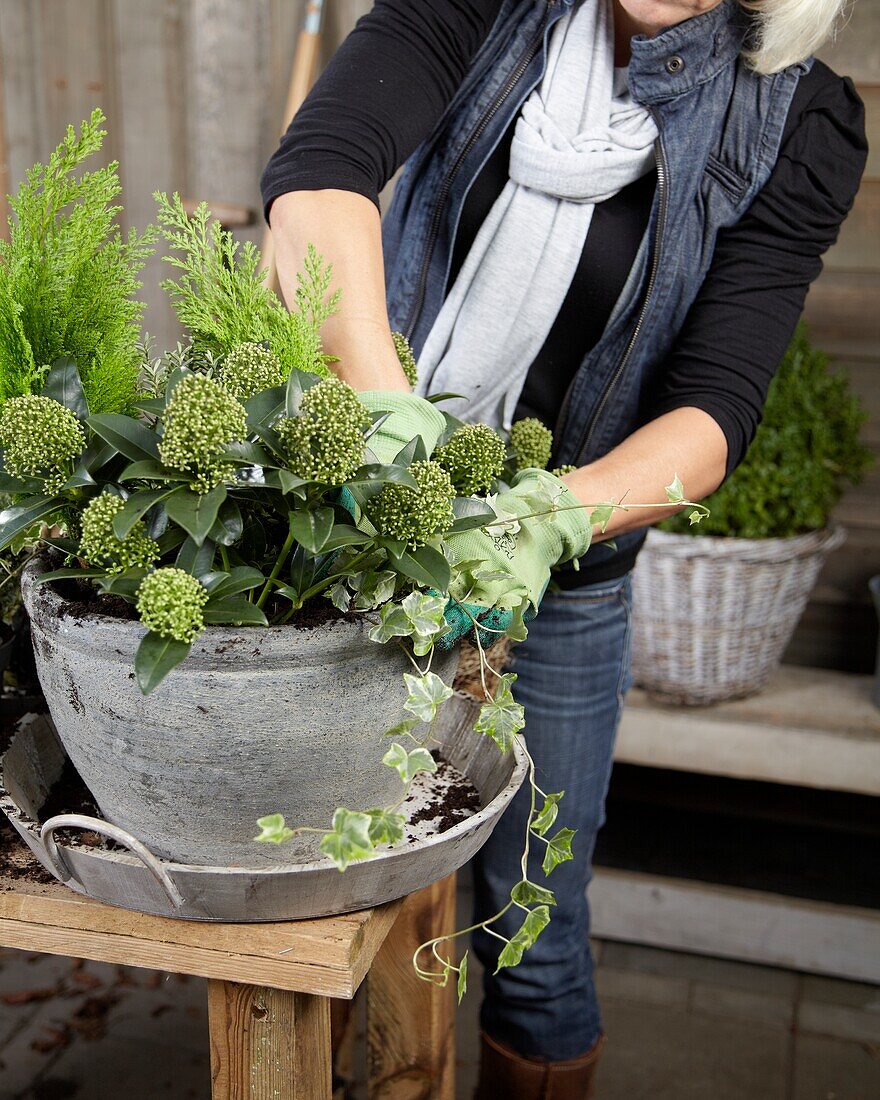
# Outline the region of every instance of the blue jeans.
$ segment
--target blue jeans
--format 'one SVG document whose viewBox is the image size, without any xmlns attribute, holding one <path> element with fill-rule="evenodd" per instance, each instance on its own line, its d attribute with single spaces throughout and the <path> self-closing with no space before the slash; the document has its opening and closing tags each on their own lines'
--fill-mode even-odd
<svg viewBox="0 0 880 1100">
<path fill-rule="evenodd" d="M 573 842 L 574 858 L 558 866 L 547 879 L 541 870 L 544 846 L 533 842 L 529 878 L 554 890 L 557 905 L 551 908 L 551 922 L 518 966 L 494 973 L 501 941 L 482 931 L 474 936 L 473 948 L 485 968 L 482 1030 L 523 1056 L 558 1061 L 586 1054 L 601 1034 L 601 1017 L 593 982 L 593 964 L 589 946 L 589 911 L 586 894 L 596 836 L 604 821 L 604 804 L 611 771 L 615 735 L 629 679 L 630 635 L 630 577 L 546 596 L 536 619 L 530 624 L 528 639 L 514 649 L 515 695 L 525 708 L 527 745 L 535 761 L 537 784 L 546 792 L 565 791 L 555 829 L 562 825 L 578 830 Z M 518 880 L 529 801 L 528 783 L 519 792 L 475 861 L 475 922 L 486 919 L 506 904 L 512 884 Z M 521 922 L 522 911 L 514 908 L 497 928 L 509 938 Z"/>
</svg>

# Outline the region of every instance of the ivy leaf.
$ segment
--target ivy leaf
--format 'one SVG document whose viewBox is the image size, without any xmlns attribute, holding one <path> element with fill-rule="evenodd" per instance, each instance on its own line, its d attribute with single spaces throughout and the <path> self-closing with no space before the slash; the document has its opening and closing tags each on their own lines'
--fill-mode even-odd
<svg viewBox="0 0 880 1100">
<path fill-rule="evenodd" d="M 500 955 L 495 973 L 504 968 L 518 965 L 522 958 L 524 952 L 533 946 L 540 934 L 550 921 L 549 909 L 546 905 L 542 905 L 528 913 L 522 925 L 503 949 Z"/>
<path fill-rule="evenodd" d="M 441 704 L 453 695 L 453 689 L 445 684 L 435 673 L 428 672 L 420 676 L 405 673 L 404 678 L 408 691 L 408 697 L 403 707 L 426 724 L 434 720 Z"/>
<path fill-rule="evenodd" d="M 327 594 L 335 607 L 339 610 L 344 613 L 348 611 L 352 600 L 352 594 L 343 580 L 337 580 L 330 589 Z"/>
<path fill-rule="evenodd" d="M 483 704 L 474 727 L 476 732 L 490 736 L 503 753 L 511 749 L 515 736 L 525 725 L 524 709 L 522 705 L 515 702 L 510 687 L 516 679 L 516 674 L 506 673 L 500 679 L 493 699 Z"/>
<path fill-rule="evenodd" d="M 526 906 L 534 904 L 555 905 L 556 901 L 552 891 L 526 880 L 522 880 L 515 885 L 511 892 L 511 899 L 518 904 Z"/>
<path fill-rule="evenodd" d="M 257 824 L 261 831 L 254 839 L 254 841 L 278 844 L 282 843 L 294 835 L 294 831 L 286 825 L 283 814 L 277 813 L 272 815 L 265 816 L 257 820 Z"/>
<path fill-rule="evenodd" d="M 615 511 L 615 506 L 611 503 L 604 503 L 597 505 L 590 514 L 589 519 L 590 526 L 598 526 L 602 532 L 604 532 Z"/>
<path fill-rule="evenodd" d="M 689 523 L 691 527 L 698 524 L 705 518 L 706 513 L 695 510 L 689 514 Z"/>
<path fill-rule="evenodd" d="M 384 732 L 382 738 L 388 738 L 397 737 L 410 734 L 414 728 L 420 724 L 419 718 L 406 718 L 397 723 Z"/>
<path fill-rule="evenodd" d="M 397 582 L 397 575 L 389 570 L 367 570 L 355 574 L 348 578 L 349 587 L 355 592 L 354 605 L 357 610 L 371 610 L 391 599 L 394 594 Z"/>
<path fill-rule="evenodd" d="M 555 822 L 558 814 L 558 804 L 564 795 L 564 791 L 545 795 L 544 803 L 530 827 L 537 835 L 544 836 Z"/>
<path fill-rule="evenodd" d="M 153 691 L 171 671 L 181 663 L 189 655 L 191 648 L 190 643 L 164 637 L 150 630 L 141 640 L 135 658 L 135 671 L 141 692 L 146 695 Z"/>
<path fill-rule="evenodd" d="M 380 621 L 369 630 L 369 638 L 374 641 L 383 644 L 395 637 L 408 637 L 411 627 L 409 620 L 401 604 L 387 603 L 380 609 Z"/>
<path fill-rule="evenodd" d="M 432 773 L 437 771 L 437 763 L 426 748 L 420 747 L 408 752 L 400 743 L 395 741 L 383 757 L 384 764 L 397 770 L 404 784 L 409 784 L 417 773 L 423 771 Z"/>
<path fill-rule="evenodd" d="M 459 964 L 457 984 L 457 996 L 458 1004 L 460 1005 L 467 990 L 468 962 L 468 953 L 466 950 Z"/>
<path fill-rule="evenodd" d="M 542 868 L 545 874 L 549 875 L 554 868 L 561 863 L 572 859 L 571 842 L 576 832 L 563 826 L 547 843 L 547 847 L 543 861 Z"/>
<path fill-rule="evenodd" d="M 383 844 L 397 844 L 403 839 L 405 819 L 404 815 L 392 812 L 382 808 L 372 808 L 365 811 L 371 822 L 369 830 L 369 836 L 374 845 Z"/>
<path fill-rule="evenodd" d="M 334 813 L 331 830 L 322 837 L 319 846 L 321 852 L 331 858 L 340 871 L 344 871 L 350 863 L 368 858 L 373 854 L 374 845 L 370 836 L 371 818 L 367 813 L 351 811 L 339 807 Z"/>
<path fill-rule="evenodd" d="M 681 503 L 684 499 L 684 488 L 680 478 L 677 474 L 672 483 L 665 487 L 667 498 L 670 503 Z"/>
</svg>

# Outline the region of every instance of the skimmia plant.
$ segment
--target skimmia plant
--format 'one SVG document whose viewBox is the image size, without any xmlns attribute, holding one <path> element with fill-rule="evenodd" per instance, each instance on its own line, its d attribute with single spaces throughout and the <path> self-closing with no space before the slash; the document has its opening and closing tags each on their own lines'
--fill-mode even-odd
<svg viewBox="0 0 880 1100">
<path fill-rule="evenodd" d="M 149 694 L 186 658 L 202 631 L 213 624 L 261 626 L 286 623 L 309 601 L 330 600 L 341 613 L 365 615 L 373 642 L 401 646 L 412 668 L 405 675 L 405 719 L 380 735 L 389 740 L 384 762 L 401 776 L 401 796 L 388 807 L 338 807 L 331 822 L 287 823 L 279 812 L 260 819 L 258 841 L 279 843 L 301 832 L 320 833 L 319 848 L 341 870 L 402 839 L 405 821 L 401 808 L 415 776 L 437 769 L 431 751 L 439 710 L 453 691 L 431 667 L 434 654 L 448 645 L 450 607 L 470 616 L 468 595 L 487 562 L 457 559 L 452 536 L 476 527 L 513 535 L 523 518 L 552 524 L 561 509 L 549 478 L 528 498 L 529 516 L 505 517 L 492 503 L 518 469 L 549 462 L 552 439 L 538 421 L 522 421 L 505 441 L 486 425 L 467 425 L 451 416 L 432 455 L 418 436 L 383 463 L 371 450 L 371 439 L 386 414 L 368 410 L 353 390 L 328 370 L 319 328 L 335 306 L 328 268 L 310 248 L 293 312 L 288 313 L 260 281 L 256 252 L 236 244 L 203 207 L 188 219 L 179 200 L 159 195 L 160 221 L 178 276 L 166 285 L 191 341 L 162 358 L 141 346 L 140 393 L 108 409 L 86 348 L 82 362 L 69 350 L 0 398 L 0 490 L 11 502 L 0 514 L 0 550 L 52 548 L 59 567 L 43 575 L 43 583 L 77 581 L 130 602 L 145 629 L 134 663 L 139 690 Z M 529 850 L 539 844 L 545 876 L 571 857 L 572 830 L 556 824 L 562 792 L 542 792 L 529 757 L 531 800 L 520 880 L 513 885 L 507 906 L 486 928 L 515 907 L 522 912 L 522 926 L 504 945 L 499 965 L 515 965 L 548 922 L 553 892 L 527 877 Z M 514 674 L 504 673 L 481 707 L 474 727 L 506 753 L 524 743 L 524 710 L 513 697 Z M 501 632 L 520 640 L 526 633 L 520 581 L 498 571 L 489 573 L 501 607 L 513 608 L 512 625 L 503 632 L 481 621 L 476 632 L 484 683 L 491 667 L 486 648 Z M 414 961 L 420 977 L 443 985 L 456 973 L 460 995 L 466 987 L 467 955 L 456 967 L 439 939 L 421 947 Z M 395 347 L 411 382 L 416 364 L 405 338 L 396 336 Z M 591 510 L 592 523 L 604 527 L 617 504 L 601 504 Z M 677 480 L 669 489 L 670 499 L 684 503 Z"/>
</svg>

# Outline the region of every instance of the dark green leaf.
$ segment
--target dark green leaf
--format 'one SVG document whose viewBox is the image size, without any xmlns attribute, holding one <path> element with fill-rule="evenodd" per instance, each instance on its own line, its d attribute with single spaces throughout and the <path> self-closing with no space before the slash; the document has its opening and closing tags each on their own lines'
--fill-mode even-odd
<svg viewBox="0 0 880 1100">
<path fill-rule="evenodd" d="M 393 460 L 393 465 L 408 466 L 414 461 L 426 458 L 425 447 L 421 436 L 416 436 L 407 443 L 398 451 Z"/>
<path fill-rule="evenodd" d="M 63 568 L 40 574 L 35 579 L 35 585 L 38 586 L 60 580 L 76 578 L 97 577 L 102 576 L 102 571 L 97 569 L 72 568 Z"/>
<path fill-rule="evenodd" d="M 290 529 L 297 541 L 309 551 L 314 554 L 320 553 L 330 535 L 333 528 L 334 518 L 333 508 L 326 506 L 321 506 L 313 511 L 293 512 L 289 514 Z"/>
<path fill-rule="evenodd" d="M 146 695 L 156 688 L 168 674 L 190 654 L 191 644 L 163 637 L 151 631 L 146 634 L 140 643 L 135 659 L 135 671 L 141 692 Z"/>
<path fill-rule="evenodd" d="M 405 466 L 392 464 L 387 465 L 377 464 L 369 464 L 361 467 L 346 484 L 346 489 L 356 486 L 391 483 L 404 485 L 414 490 L 418 490 L 418 483 Z"/>
<path fill-rule="evenodd" d="M 211 570 L 216 550 L 215 546 L 209 538 L 200 547 L 191 537 L 187 537 L 180 549 L 175 564 L 180 568 L 198 578 Z"/>
<path fill-rule="evenodd" d="M 89 416 L 87 423 L 92 431 L 114 447 L 123 455 L 132 461 L 140 461 L 148 459 L 158 459 L 158 436 L 141 422 L 121 414 L 106 413 Z"/>
<path fill-rule="evenodd" d="M 481 527 L 496 517 L 496 513 L 485 501 L 471 497 L 456 497 L 453 501 L 453 513 L 456 518 L 450 528 L 451 533 Z"/>
<path fill-rule="evenodd" d="M 296 594 L 290 597 L 296 604 L 300 594 L 313 584 L 316 570 L 316 559 L 303 546 L 298 544 L 294 549 L 291 555 L 289 575 L 292 587 Z"/>
<path fill-rule="evenodd" d="M 82 465 L 92 474 L 96 473 L 120 453 L 114 447 L 105 443 L 92 442 L 83 453 L 80 460 Z"/>
<path fill-rule="evenodd" d="M 96 485 L 95 481 L 83 463 L 80 463 L 70 477 L 65 481 L 60 490 L 62 493 L 67 492 L 72 489 L 76 489 Z"/>
<path fill-rule="evenodd" d="M 262 425 L 270 424 L 283 414 L 286 389 L 283 385 L 260 392 L 245 402 L 249 427 L 252 431 Z"/>
<path fill-rule="evenodd" d="M 26 531 L 35 524 L 61 509 L 65 503 L 57 497 L 38 496 L 30 498 L 25 502 L 11 506 L 0 512 L 0 549 L 7 547 L 17 535 Z"/>
<path fill-rule="evenodd" d="M 364 433 L 364 439 L 369 440 L 370 438 L 388 418 L 390 413 L 384 412 L 372 413 L 373 420 L 372 424 L 368 430 Z"/>
<path fill-rule="evenodd" d="M 115 536 L 120 539 L 125 539 L 135 525 L 154 504 L 178 490 L 158 489 L 160 490 L 144 490 L 133 493 L 126 501 L 122 509 L 114 515 L 112 525 Z"/>
<path fill-rule="evenodd" d="M 121 574 L 104 577 L 97 582 L 101 591 L 108 594 L 118 595 L 133 601 L 146 574 L 146 570 L 138 569 Z"/>
<path fill-rule="evenodd" d="M 235 441 L 226 447 L 220 456 L 223 460 L 231 461 L 237 464 L 244 464 L 250 466 L 262 466 L 271 465 L 273 461 L 268 452 L 258 445 L 249 441 Z"/>
<path fill-rule="evenodd" d="M 285 469 L 270 469 L 265 471 L 264 481 L 267 486 L 278 489 L 285 495 L 292 494 L 304 499 L 305 495 L 303 489 L 309 482 Z"/>
<path fill-rule="evenodd" d="M 184 483 L 192 480 L 190 476 L 163 466 L 160 462 L 154 459 L 134 461 L 125 467 L 119 477 L 119 481 L 146 480 L 172 481 Z"/>
<path fill-rule="evenodd" d="M 343 547 L 366 544 L 371 540 L 371 536 L 351 525 L 336 523 L 330 535 L 322 547 L 323 552 L 327 553 Z"/>
<path fill-rule="evenodd" d="M 448 561 L 439 551 L 430 546 L 423 546 L 411 551 L 405 551 L 396 558 L 394 563 L 398 571 L 425 587 L 433 588 L 440 592 L 447 592 L 451 579 L 451 569 Z"/>
<path fill-rule="evenodd" d="M 227 497 L 220 506 L 217 518 L 209 533 L 209 537 L 215 542 L 225 546 L 230 546 L 234 544 L 241 538 L 244 528 L 244 521 L 239 507 L 234 499 Z"/>
<path fill-rule="evenodd" d="M 73 412 L 78 419 L 85 420 L 89 415 L 89 409 L 77 365 L 71 358 L 60 358 L 53 364 L 48 373 L 42 391 L 42 396 L 48 397 L 57 401 Z"/>
<path fill-rule="evenodd" d="M 169 519 L 184 529 L 195 542 L 200 547 L 207 537 L 217 519 L 220 506 L 226 499 L 227 491 L 225 486 L 221 485 L 204 494 L 186 490 L 175 493 L 167 499 L 165 506 Z"/>
<path fill-rule="evenodd" d="M 451 392 L 445 392 L 437 394 L 432 394 L 425 399 L 432 403 L 436 403 L 450 399 L 465 399 L 465 395 Z"/>
<path fill-rule="evenodd" d="M 255 588 L 265 583 L 265 578 L 260 570 L 246 566 L 235 567 L 228 573 L 219 573 L 207 575 L 218 578 L 213 584 L 208 581 L 207 576 L 200 578 L 202 582 L 211 594 L 212 599 L 220 599 L 235 595 Z"/>
<path fill-rule="evenodd" d="M 285 394 L 285 412 L 287 416 L 292 417 L 298 415 L 302 398 L 305 392 L 320 381 L 320 377 L 293 368 L 288 378 Z"/>
<path fill-rule="evenodd" d="M 151 397 L 142 397 L 133 403 L 134 408 L 145 412 L 153 416 L 160 416 L 165 408 L 165 402 L 163 398 Z"/>
<path fill-rule="evenodd" d="M 206 623 L 241 623 L 251 625 L 267 625 L 267 620 L 263 611 L 244 597 L 239 595 L 230 595 L 221 599 L 210 598 L 204 609 L 204 619 Z"/>
</svg>

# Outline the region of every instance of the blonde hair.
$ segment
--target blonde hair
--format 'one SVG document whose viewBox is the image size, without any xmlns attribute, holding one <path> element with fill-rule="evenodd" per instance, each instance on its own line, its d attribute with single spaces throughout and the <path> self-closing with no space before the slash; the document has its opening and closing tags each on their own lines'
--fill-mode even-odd
<svg viewBox="0 0 880 1100">
<path fill-rule="evenodd" d="M 740 0 L 741 4 L 756 18 L 756 38 L 745 54 L 752 68 L 760 74 L 772 74 L 809 57 L 834 35 L 847 0 Z"/>
</svg>

